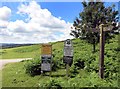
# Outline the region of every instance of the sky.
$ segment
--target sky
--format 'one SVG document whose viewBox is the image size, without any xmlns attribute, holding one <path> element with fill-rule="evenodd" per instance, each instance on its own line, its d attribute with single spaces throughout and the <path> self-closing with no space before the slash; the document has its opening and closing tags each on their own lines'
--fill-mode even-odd
<svg viewBox="0 0 120 89">
<path fill-rule="evenodd" d="M 0 43 L 44 43 L 51 42 L 60 41 L 73 38 L 71 35 L 70 37 L 71 27 L 75 18 L 79 16 L 79 13 L 83 11 L 83 8 L 81 2 L 38 2 L 34 1 L 24 2 L 7 2 L 3 1 L 5 2 L 0 2 Z M 118 10 L 118 4 L 117 2 L 106 2 L 105 5 L 107 7 L 113 4 L 113 3 L 116 5 L 115 9 Z"/>
</svg>

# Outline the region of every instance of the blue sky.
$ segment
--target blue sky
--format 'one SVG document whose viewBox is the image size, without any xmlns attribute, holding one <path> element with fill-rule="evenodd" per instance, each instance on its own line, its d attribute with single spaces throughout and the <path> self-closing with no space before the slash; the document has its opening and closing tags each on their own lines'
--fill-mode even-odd
<svg viewBox="0 0 120 89">
<path fill-rule="evenodd" d="M 80 12 L 84 10 L 83 9 L 81 2 L 38 2 L 38 4 L 40 4 L 42 9 L 47 8 L 54 16 L 59 17 L 60 17 L 64 20 L 72 23 L 76 17 L 78 17 Z M 12 13 L 13 14 L 11 18 L 10 19 L 14 21 L 15 20 L 17 19 L 15 18 L 20 19 L 26 19 L 22 17 L 22 18 L 18 15 L 15 14 L 15 13 L 17 10 L 17 8 L 22 2 L 3 2 L 2 3 L 1 7 L 2 6 L 6 6 L 12 9 L 13 10 Z M 111 4 L 115 4 L 116 5 L 115 9 L 118 10 L 118 2 L 105 2 L 105 6 L 107 7 L 113 5 Z M 24 3 L 28 4 L 28 2 L 23 2 Z"/>
<path fill-rule="evenodd" d="M 74 38 L 69 35 L 70 31 L 70 27 L 71 27 L 73 22 L 75 19 L 75 18 L 79 16 L 79 14 L 83 9 L 81 2 L 38 2 L 32 1 L 34 2 L 2 2 L 0 3 L 1 13 L 5 13 L 4 14 L 0 16 L 0 19 L 3 18 L 7 18 L 7 20 L 1 20 L 1 21 L 5 23 L 1 25 L 0 26 L 5 25 L 2 27 L 0 27 L 0 32 L 1 32 L 0 36 L 2 36 L 2 39 L 0 39 L 1 42 L 6 43 L 38 43 L 54 41 L 63 40 L 70 38 Z M 105 6 L 107 7 L 113 4 L 117 5 L 116 6 L 115 9 L 118 10 L 118 3 L 116 2 L 105 2 Z M 44 18 L 45 20 L 45 21 L 43 20 Z M 37 11 L 36 9 L 37 7 Z M 40 13 L 40 17 L 39 15 Z M 10 16 L 7 16 L 8 15 Z"/>
</svg>

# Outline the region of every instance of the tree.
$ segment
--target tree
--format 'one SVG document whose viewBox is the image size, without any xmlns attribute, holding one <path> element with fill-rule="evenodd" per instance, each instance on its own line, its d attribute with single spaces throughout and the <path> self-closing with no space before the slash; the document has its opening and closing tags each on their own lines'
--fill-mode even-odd
<svg viewBox="0 0 120 89">
<path fill-rule="evenodd" d="M 108 24 L 108 23 L 113 25 L 114 27 L 112 31 L 113 33 L 114 31 L 115 30 L 119 28 L 116 27 L 116 23 L 118 20 L 119 19 L 117 15 L 118 15 L 118 11 L 116 11 L 114 7 L 116 6 L 114 5 L 107 7 L 104 6 L 104 3 L 97 0 L 94 3 L 93 0 L 88 1 L 90 2 L 82 2 L 82 4 L 84 8 L 84 9 L 75 20 L 73 26 L 75 29 L 71 31 L 70 35 L 74 36 L 75 38 L 79 38 L 87 40 L 89 43 L 93 44 L 93 52 L 95 52 L 95 46 L 99 41 L 99 32 L 95 30 L 99 30 L 99 25 L 102 24 Z M 105 37 L 106 39 L 110 37 L 110 33 L 106 32 Z"/>
</svg>

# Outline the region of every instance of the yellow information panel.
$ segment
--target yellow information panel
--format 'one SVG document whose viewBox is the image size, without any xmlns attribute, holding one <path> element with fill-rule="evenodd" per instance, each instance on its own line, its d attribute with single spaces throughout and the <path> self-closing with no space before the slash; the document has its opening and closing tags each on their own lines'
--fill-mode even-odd
<svg viewBox="0 0 120 89">
<path fill-rule="evenodd" d="M 42 44 L 41 51 L 41 55 L 51 55 L 52 53 L 52 45 L 48 44 Z"/>
</svg>

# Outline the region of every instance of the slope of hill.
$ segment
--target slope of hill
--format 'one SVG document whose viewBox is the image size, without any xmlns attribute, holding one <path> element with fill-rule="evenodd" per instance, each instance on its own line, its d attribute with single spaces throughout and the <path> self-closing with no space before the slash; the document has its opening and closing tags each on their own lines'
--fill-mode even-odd
<svg viewBox="0 0 120 89">
<path fill-rule="evenodd" d="M 51 77 L 47 76 L 50 74 L 48 73 L 47 72 L 45 76 L 41 75 L 33 76 L 35 77 L 28 76 L 25 72 L 25 66 L 28 61 L 23 61 L 19 63 L 11 64 L 7 64 L 3 70 L 2 72 L 3 76 L 3 78 L 2 82 L 3 87 L 43 87 L 55 86 L 70 87 L 117 87 L 118 85 L 118 77 L 119 79 L 118 72 L 119 68 L 118 59 L 118 53 L 120 49 L 118 46 L 118 35 L 114 35 L 116 36 L 110 40 L 110 41 L 106 43 L 105 48 L 105 79 L 101 80 L 100 78 L 99 80 L 98 74 L 99 66 L 98 68 L 99 62 L 99 43 L 96 47 L 96 53 L 93 54 L 92 51 L 92 45 L 82 40 L 78 39 L 71 40 L 73 41 L 74 53 L 74 55 L 72 67 L 70 69 L 70 77 L 68 78 L 64 75 L 66 75 L 66 71 L 63 65 L 64 65 L 62 61 L 63 53 L 63 42 L 58 42 L 52 43 L 53 56 L 53 60 L 56 60 L 58 66 L 60 67 L 56 70 L 58 71 L 53 71 Z M 20 47 L 16 48 L 6 49 L 4 51 L 6 50 L 6 53 L 1 55 L 3 55 L 3 58 L 8 58 L 6 57 L 8 54 L 9 58 L 11 55 L 12 57 L 11 58 L 15 57 L 15 58 L 24 56 L 29 57 L 33 57 L 37 56 L 39 59 L 40 53 L 40 46 L 38 45 L 32 45 L 34 46 Z M 18 56 L 12 56 L 15 55 L 15 54 Z M 10 51 L 11 53 L 11 54 L 9 53 Z"/>
<path fill-rule="evenodd" d="M 10 59 L 23 58 L 33 58 L 35 55 L 40 54 L 40 45 L 31 45 L 29 46 L 24 46 L 12 48 L 0 49 L 0 55 L 2 58 L 3 59 Z"/>
<path fill-rule="evenodd" d="M 1 49 L 10 48 L 18 47 L 23 46 L 29 46 L 34 44 L 20 44 L 8 43 L 0 43 L 0 47 Z"/>
</svg>

